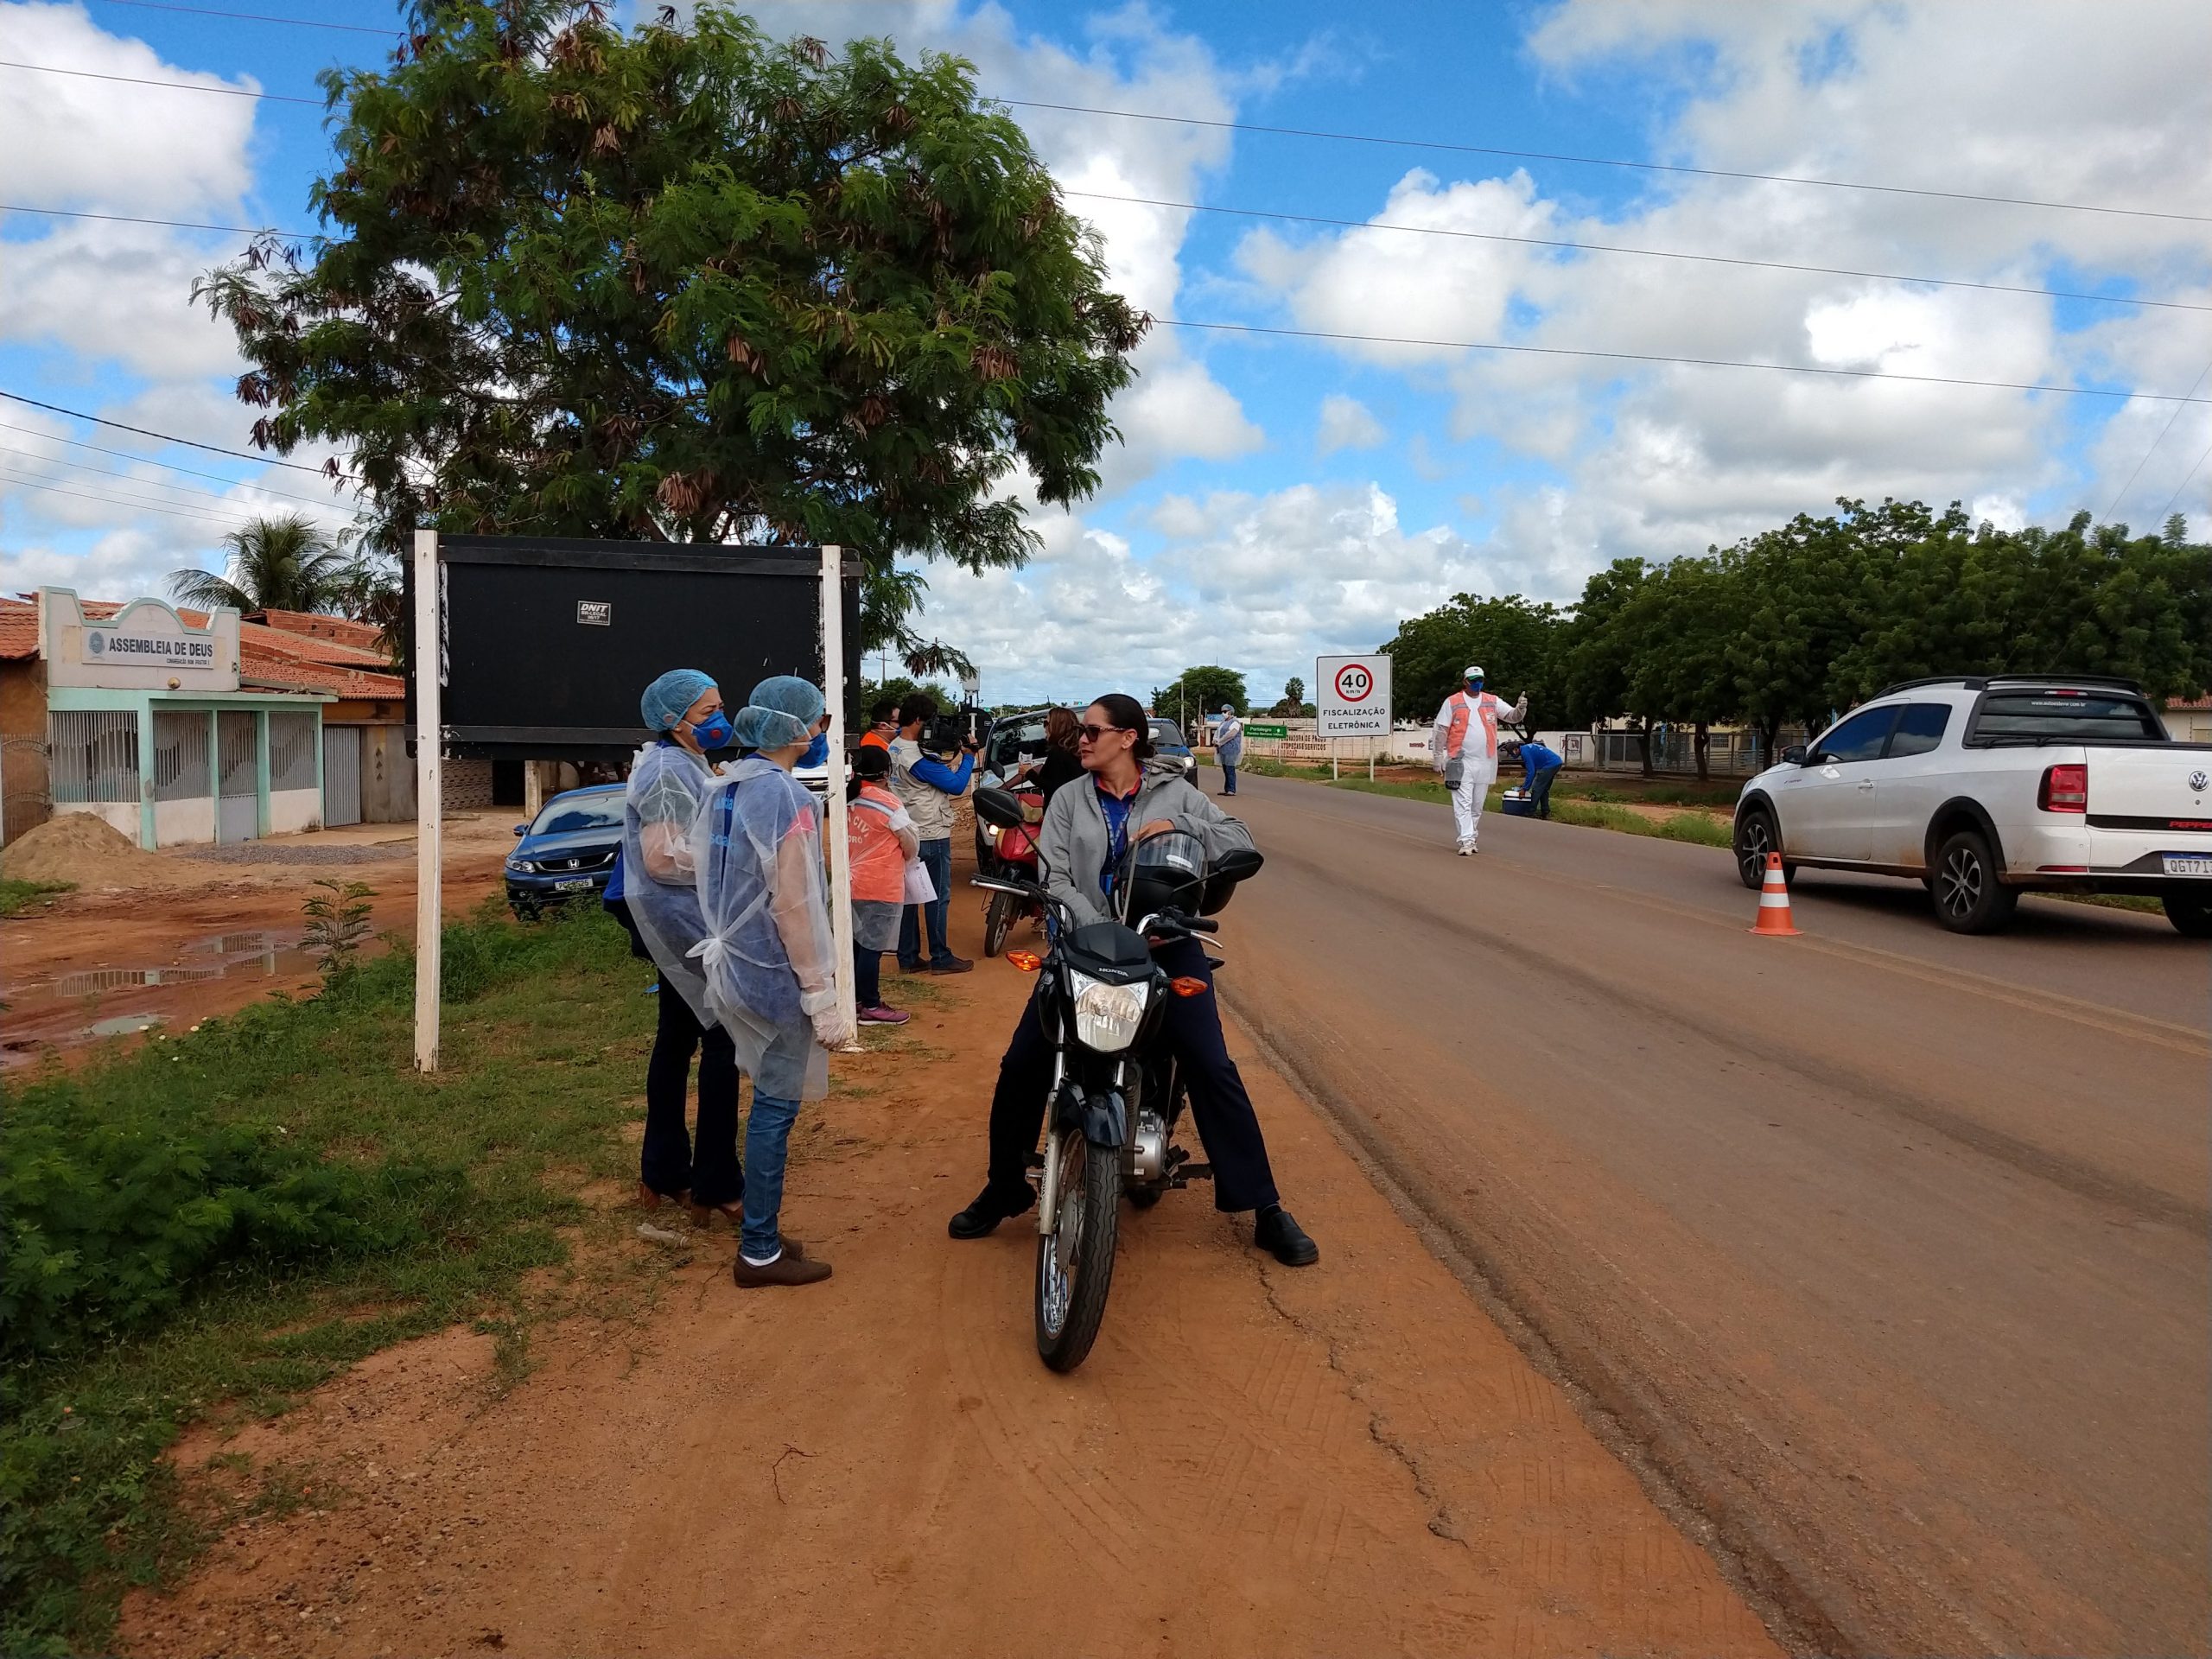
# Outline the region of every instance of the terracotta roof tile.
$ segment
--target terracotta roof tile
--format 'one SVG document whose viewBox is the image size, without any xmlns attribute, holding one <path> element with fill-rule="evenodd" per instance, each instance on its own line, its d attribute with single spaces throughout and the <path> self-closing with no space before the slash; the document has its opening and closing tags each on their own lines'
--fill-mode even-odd
<svg viewBox="0 0 2212 1659">
<path fill-rule="evenodd" d="M 381 632 L 376 626 L 327 614 L 272 608 L 249 613 L 245 620 L 286 633 L 310 637 L 374 652 Z"/>
</svg>

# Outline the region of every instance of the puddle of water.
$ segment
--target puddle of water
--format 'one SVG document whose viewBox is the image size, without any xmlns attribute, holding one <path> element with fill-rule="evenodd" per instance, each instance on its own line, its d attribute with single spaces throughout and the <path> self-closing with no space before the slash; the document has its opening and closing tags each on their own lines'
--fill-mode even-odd
<svg viewBox="0 0 2212 1659">
<path fill-rule="evenodd" d="M 166 1023 L 165 1017 L 158 1013 L 120 1015 L 96 1021 L 85 1027 L 83 1033 L 86 1037 L 96 1039 L 130 1034 L 150 1029 Z"/>
<path fill-rule="evenodd" d="M 168 1015 L 151 1007 L 107 1013 L 116 999 L 158 1002 L 163 991 L 218 980 L 286 977 L 314 969 L 314 958 L 296 937 L 262 930 L 221 934 L 192 941 L 178 952 L 186 960 L 165 967 L 97 966 L 9 990 L 3 1016 L 7 1034 L 0 1042 L 0 1070 L 31 1064 L 45 1047 L 69 1047 L 100 1039 L 142 1033 L 168 1022 Z"/>
</svg>

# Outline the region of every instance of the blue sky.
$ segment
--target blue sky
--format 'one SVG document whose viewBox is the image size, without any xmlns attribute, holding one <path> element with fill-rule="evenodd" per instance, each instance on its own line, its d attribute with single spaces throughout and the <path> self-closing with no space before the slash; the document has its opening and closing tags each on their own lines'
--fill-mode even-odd
<svg viewBox="0 0 2212 1659">
<path fill-rule="evenodd" d="M 1267 693 L 1320 652 L 1376 645 L 1396 620 L 1465 589 L 1571 601 L 1588 571 L 1618 556 L 1694 553 L 1846 495 L 1959 499 L 1999 523 L 2061 520 L 2077 507 L 2150 524 L 2170 499 L 2212 529 L 2212 464 L 2182 480 L 2212 440 L 2212 406 L 1160 331 L 1144 348 L 1100 496 L 1071 513 L 1037 513 L 1043 554 L 1020 574 L 934 573 L 926 626 L 977 658 L 991 699 L 1149 687 L 1194 660 L 1232 664 Z M 1157 315 L 1190 320 L 2183 392 L 2212 361 L 2212 312 L 2117 306 L 1135 207 L 1097 194 L 1777 260 L 2212 305 L 2212 224 L 2186 219 L 2070 213 L 1016 110 L 1079 210 L 1100 224 L 1117 282 Z M 1641 0 L 1640 3 L 1082 6 L 887 1 L 763 7 L 766 27 L 961 53 L 1000 95 L 1236 121 L 2212 215 L 2212 7 L 2139 0 L 2123 9 L 2014 5 L 1999 31 L 1985 7 Z M 248 448 L 229 341 L 186 301 L 190 277 L 227 255 L 236 238 L 0 213 L 0 388 L 227 448 Z M 164 218 L 298 226 L 327 147 L 315 108 L 0 70 L 0 202 Z M 307 476 L 156 444 L 10 405 L 0 429 L 0 588 L 60 582 L 105 597 L 149 590 L 175 565 L 212 563 L 228 524 L 320 490 Z M 71 5 L 0 3 L 9 58 L 96 72 L 308 95 L 323 65 L 378 61 L 383 38 L 92 1 Z M 395 20 L 382 5 L 261 0 L 236 8 L 377 28 Z M 199 477 L 61 443 L 67 437 L 191 468 Z"/>
</svg>

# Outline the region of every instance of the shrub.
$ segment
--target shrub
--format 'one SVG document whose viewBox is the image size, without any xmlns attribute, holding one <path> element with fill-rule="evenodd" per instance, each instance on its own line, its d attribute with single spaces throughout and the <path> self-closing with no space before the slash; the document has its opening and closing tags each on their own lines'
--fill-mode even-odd
<svg viewBox="0 0 2212 1659">
<path fill-rule="evenodd" d="M 0 1214 L 4 1219 L 4 1278 L 0 1280 L 0 1355 L 9 1358 L 75 1349 L 145 1326 L 174 1310 L 194 1287 L 232 1262 L 271 1264 L 397 1249 L 419 1236 L 421 1205 L 438 1180 L 423 1171 L 323 1161 L 284 1142 L 277 1128 L 234 1123 L 194 1130 L 154 1118 L 95 1118 L 66 1082 L 44 1085 L 15 1102 L 0 1132 Z"/>
</svg>

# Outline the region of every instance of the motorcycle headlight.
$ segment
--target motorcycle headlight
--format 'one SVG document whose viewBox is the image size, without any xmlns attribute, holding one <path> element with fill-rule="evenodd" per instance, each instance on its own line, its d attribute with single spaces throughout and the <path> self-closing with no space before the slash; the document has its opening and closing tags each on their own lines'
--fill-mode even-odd
<svg viewBox="0 0 2212 1659">
<path fill-rule="evenodd" d="M 1128 1047 L 1137 1035 L 1148 1005 L 1151 987 L 1146 983 L 1121 985 L 1107 983 L 1071 970 L 1078 1041 L 1097 1052 L 1117 1052 Z"/>
</svg>

